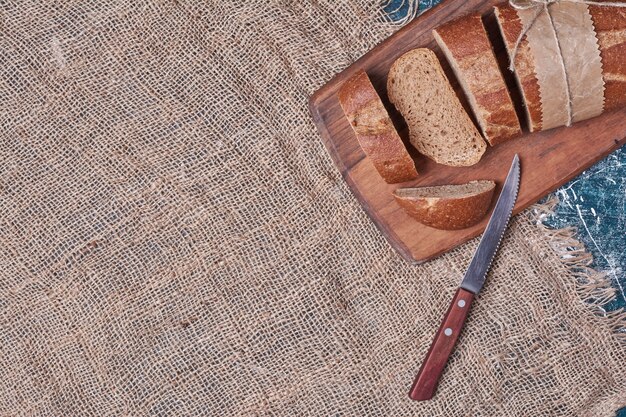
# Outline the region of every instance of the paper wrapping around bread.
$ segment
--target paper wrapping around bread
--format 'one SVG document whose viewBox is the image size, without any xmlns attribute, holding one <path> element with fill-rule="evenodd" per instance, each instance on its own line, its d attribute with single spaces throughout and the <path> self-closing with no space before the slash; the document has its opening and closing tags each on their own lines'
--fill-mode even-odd
<svg viewBox="0 0 626 417">
<path fill-rule="evenodd" d="M 496 7 L 496 13 L 510 58 L 515 63 L 516 75 L 526 104 L 530 131 L 543 130 L 565 125 L 597 116 L 604 111 L 605 85 L 602 69 L 601 49 L 588 5 L 570 2 L 550 3 L 547 14 L 542 5 L 538 5 L 541 9 L 516 10 L 508 4 Z M 514 52 L 517 41 L 525 26 L 529 28 L 518 48 L 517 53 Z"/>
<path fill-rule="evenodd" d="M 602 66 L 598 42 L 589 11 L 588 5 L 564 2 L 552 5 L 550 8 L 566 70 L 571 102 L 571 122 L 576 122 L 598 116 L 604 111 L 604 83 L 602 77 Z"/>
</svg>

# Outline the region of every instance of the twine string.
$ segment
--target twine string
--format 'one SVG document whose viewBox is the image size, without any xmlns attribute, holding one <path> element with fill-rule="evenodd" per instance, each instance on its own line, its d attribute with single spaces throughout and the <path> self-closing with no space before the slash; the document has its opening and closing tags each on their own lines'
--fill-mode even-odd
<svg viewBox="0 0 626 417">
<path fill-rule="evenodd" d="M 556 3 L 565 2 L 599 6 L 610 7 L 615 7 L 626 8 L 626 2 L 605 2 L 590 0 L 509 0 L 509 4 L 514 8 L 518 10 L 534 10 L 535 12 L 534 16 L 523 28 L 514 45 L 511 55 L 509 68 L 513 73 L 515 70 L 515 60 L 521 43 L 523 38 L 534 25 L 539 16 L 542 12 L 549 13 L 549 5 Z"/>
</svg>

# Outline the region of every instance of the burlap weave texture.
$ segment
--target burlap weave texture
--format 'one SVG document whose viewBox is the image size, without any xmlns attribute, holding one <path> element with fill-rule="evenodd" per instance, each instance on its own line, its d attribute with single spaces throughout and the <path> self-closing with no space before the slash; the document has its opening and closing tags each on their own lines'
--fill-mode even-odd
<svg viewBox="0 0 626 417">
<path fill-rule="evenodd" d="M 308 96 L 332 76 L 398 28 L 381 20 L 376 2 L 225 1 L 80 1 L 46 2 L 4 0 L 0 8 L 0 415 L 90 416 L 139 415 L 211 415 L 526 416 L 575 415 L 608 416 L 626 401 L 626 356 L 619 314 L 602 317 L 600 308 L 584 304 L 583 298 L 609 297 L 605 281 L 584 269 L 585 255 L 566 232 L 545 233 L 526 213 L 515 218 L 434 401 L 419 404 L 407 400 L 407 389 L 477 244 L 476 240 L 421 267 L 409 266 L 391 249 L 366 216 L 334 168 L 310 120 L 306 106 Z M 563 251 L 569 251 L 570 266 L 562 261 Z"/>
</svg>

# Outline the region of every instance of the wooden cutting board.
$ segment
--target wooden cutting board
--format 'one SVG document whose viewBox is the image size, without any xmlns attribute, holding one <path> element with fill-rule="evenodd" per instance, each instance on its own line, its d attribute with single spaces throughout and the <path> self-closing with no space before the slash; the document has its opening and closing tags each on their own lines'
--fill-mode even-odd
<svg viewBox="0 0 626 417">
<path fill-rule="evenodd" d="M 441 231 L 420 224 L 406 215 L 393 199 L 392 192 L 398 187 L 459 184 L 478 179 L 494 179 L 498 185 L 498 195 L 515 152 L 520 155 L 522 170 L 520 191 L 514 214 L 520 212 L 626 143 L 626 110 L 605 114 L 599 117 L 578 123 L 571 127 L 530 134 L 526 132 L 523 136 L 487 150 L 481 161 L 472 167 L 450 167 L 438 164 L 416 153 L 411 146 L 407 146 L 415 160 L 419 175 L 417 180 L 401 184 L 389 185 L 384 182 L 362 151 L 340 107 L 336 94 L 342 83 L 361 68 L 367 72 L 390 114 L 404 141 L 408 144 L 408 132 L 404 121 L 388 100 L 386 90 L 387 73 L 394 60 L 407 51 L 419 47 L 428 47 L 436 52 L 452 84 L 467 109 L 467 104 L 452 73 L 431 34 L 432 29 L 447 21 L 471 12 L 481 11 L 493 41 L 496 53 L 503 69 L 507 64 L 507 57 L 495 23 L 492 7 L 502 1 L 486 0 L 447 0 L 414 20 L 336 76 L 310 97 L 309 106 L 313 119 L 330 154 L 347 183 L 365 210 L 393 247 L 408 261 L 419 263 L 429 260 L 482 233 L 488 220 L 488 216 L 478 225 L 461 231 Z M 510 72 L 503 70 L 515 102 L 520 103 L 519 93 Z M 518 108 L 518 115 L 524 112 Z"/>
</svg>

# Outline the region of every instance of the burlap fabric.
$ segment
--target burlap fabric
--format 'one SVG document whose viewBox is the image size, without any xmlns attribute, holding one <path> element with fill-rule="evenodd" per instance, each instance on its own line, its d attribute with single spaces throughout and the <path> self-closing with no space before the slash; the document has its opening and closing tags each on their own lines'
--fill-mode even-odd
<svg viewBox="0 0 626 417">
<path fill-rule="evenodd" d="M 392 250 L 365 215 L 334 168 L 310 120 L 306 107 L 307 97 L 332 76 L 397 28 L 381 19 L 376 1 L 310 2 L 289 1 L 207 2 L 190 1 L 104 2 L 95 0 L 58 2 L 0 1 L 0 414 L 72 416 L 147 415 L 216 415 L 529 416 L 576 415 L 609 416 L 626 401 L 626 381 L 623 315 L 601 316 L 601 307 L 585 305 L 584 298 L 606 301 L 610 296 L 606 281 L 584 268 L 588 257 L 566 231 L 546 233 L 526 213 L 515 218 L 434 401 L 418 404 L 407 400 L 407 390 L 477 242 L 472 242 L 421 267 L 409 266 Z"/>
</svg>

